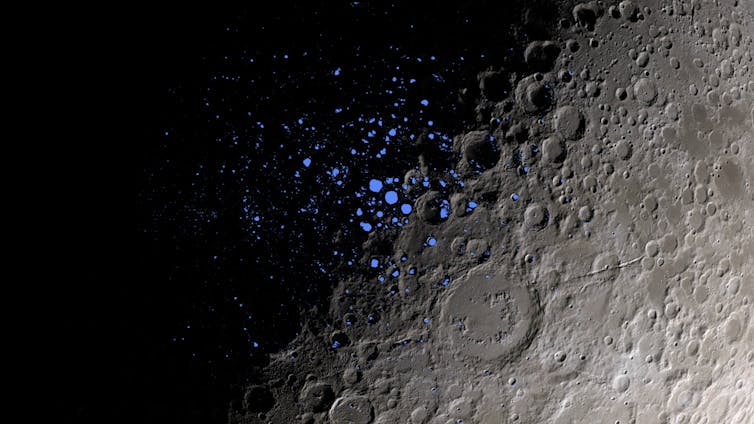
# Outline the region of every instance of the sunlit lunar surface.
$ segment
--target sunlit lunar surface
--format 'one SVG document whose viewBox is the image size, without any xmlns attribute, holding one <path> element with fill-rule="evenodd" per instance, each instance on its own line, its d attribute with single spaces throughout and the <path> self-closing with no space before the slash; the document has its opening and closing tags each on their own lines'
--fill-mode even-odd
<svg viewBox="0 0 754 424">
<path fill-rule="evenodd" d="M 502 69 L 479 69 L 476 126 L 454 136 L 451 168 L 437 167 L 425 149 L 403 180 L 368 184 L 374 196 L 391 204 L 414 199 L 402 209 L 407 220 L 397 231 L 384 231 L 372 215 L 357 276 L 336 282 L 323 332 L 304 328 L 291 344 L 276 354 L 264 372 L 268 382 L 229 412 L 231 422 L 373 423 L 754 423 L 754 327 L 751 316 L 754 297 L 754 45 L 754 4 L 750 1 L 631 1 L 570 4 L 552 38 L 522 45 L 525 72 Z M 261 389 L 274 400 L 261 410 L 255 405 Z"/>
</svg>

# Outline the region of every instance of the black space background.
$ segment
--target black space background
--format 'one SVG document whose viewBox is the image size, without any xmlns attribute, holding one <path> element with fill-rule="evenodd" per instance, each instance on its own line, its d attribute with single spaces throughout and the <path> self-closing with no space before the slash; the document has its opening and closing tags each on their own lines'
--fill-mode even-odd
<svg viewBox="0 0 754 424">
<path fill-rule="evenodd" d="M 164 123 L 177 121 L 167 89 L 179 82 L 198 91 L 210 72 L 201 59 L 224 48 L 222 30 L 227 22 L 243 21 L 245 26 L 268 22 L 273 36 L 254 41 L 269 50 L 310 39 L 323 28 L 364 45 L 398 43 L 417 53 L 442 50 L 452 56 L 474 46 L 475 51 L 487 51 L 507 45 L 506 25 L 520 18 L 520 7 L 503 1 L 469 1 L 442 5 L 429 0 L 404 2 L 385 19 L 377 13 L 360 23 L 352 19 L 349 2 L 306 2 L 276 1 L 257 8 L 253 3 L 243 8 L 196 6 L 151 7 L 129 10 L 67 10 L 72 19 L 50 22 L 51 33 L 43 50 L 44 72 L 55 72 L 51 109 L 61 111 L 59 118 L 52 119 L 65 135 L 50 151 L 61 159 L 52 167 L 62 175 L 48 201 L 63 223 L 47 247 L 56 257 L 43 267 L 61 284 L 50 284 L 49 331 L 45 333 L 43 344 L 53 347 L 52 372 L 44 377 L 45 403 L 62 422 L 99 423 L 129 422 L 192 423 L 224 422 L 233 384 L 242 380 L 253 364 L 210 364 L 192 360 L 186 351 L 171 349 L 168 339 L 193 302 L 191 281 L 171 281 L 167 278 L 174 266 L 184 266 L 191 256 L 175 256 L 173 246 L 157 243 L 139 231 L 151 212 L 139 208 L 135 199 L 148 183 L 143 170 L 153 165 Z M 531 22 L 529 38 L 544 38 L 555 11 L 545 6 Z M 389 27 L 403 28 L 414 22 L 420 30 L 409 35 Z M 469 63 L 472 78 L 483 64 Z M 459 15 L 473 18 L 468 24 L 460 24 Z M 184 99 L 186 104 L 198 103 L 198 96 Z M 191 108 L 182 109 L 191 121 Z"/>
</svg>

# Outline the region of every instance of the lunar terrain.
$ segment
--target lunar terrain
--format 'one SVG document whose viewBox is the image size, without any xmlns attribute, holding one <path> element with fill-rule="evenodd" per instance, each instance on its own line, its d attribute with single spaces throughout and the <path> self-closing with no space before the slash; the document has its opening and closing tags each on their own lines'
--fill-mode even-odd
<svg viewBox="0 0 754 424">
<path fill-rule="evenodd" d="M 446 151 L 427 131 L 411 141 L 416 148 L 412 167 L 404 175 L 361 181 L 368 206 L 359 210 L 362 227 L 368 235 L 348 273 L 339 274 L 322 308 L 303 311 L 296 337 L 270 354 L 255 381 L 247 383 L 227 411 L 229 423 L 437 424 L 468 423 L 753 424 L 754 420 L 754 96 L 754 2 L 747 0 L 628 0 L 622 1 L 554 2 L 558 25 L 548 39 L 532 39 L 520 45 L 521 66 L 478 68 L 474 87 L 457 87 L 459 101 L 473 108 L 473 124 L 448 138 Z"/>
<path fill-rule="evenodd" d="M 432 164 L 431 145 L 418 158 L 415 168 L 390 186 L 416 197 L 404 224 L 397 232 L 372 231 L 363 247 L 363 276 L 338 282 L 327 313 L 331 324 L 317 331 L 306 327 L 291 344 L 278 352 L 265 370 L 269 383 L 248 387 L 242 404 L 229 412 L 233 423 L 570 423 L 754 423 L 754 326 L 751 322 L 754 296 L 754 75 L 753 64 L 754 3 L 735 1 L 634 1 L 577 3 L 553 40 L 533 40 L 524 48 L 529 74 L 508 74 L 505 69 L 479 70 L 478 126 L 452 138 L 456 162 L 451 173 Z M 383 187 L 374 193 L 379 203 L 389 188 Z"/>
</svg>

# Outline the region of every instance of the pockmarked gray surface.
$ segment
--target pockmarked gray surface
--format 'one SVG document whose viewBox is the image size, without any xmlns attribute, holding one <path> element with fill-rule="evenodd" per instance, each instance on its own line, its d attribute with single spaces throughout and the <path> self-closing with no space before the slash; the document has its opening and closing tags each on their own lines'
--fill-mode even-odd
<svg viewBox="0 0 754 424">
<path fill-rule="evenodd" d="M 754 131 L 754 2 L 747 0 L 713 1 L 706 0 L 628 1 L 577 3 L 561 17 L 567 22 L 551 40 L 532 40 L 521 48 L 529 74 L 500 69 L 479 69 L 478 125 L 454 138 L 455 163 L 451 171 L 432 166 L 431 158 L 421 157 L 403 180 L 403 190 L 417 194 L 406 224 L 396 233 L 373 228 L 362 258 L 363 276 L 337 282 L 323 332 L 304 326 L 294 342 L 274 356 L 264 372 L 270 384 L 250 388 L 245 410 L 229 412 L 231 423 L 445 423 L 754 423 Z M 421 182 L 457 182 L 441 192 Z M 490 84 L 492 78 L 506 78 L 507 84 Z M 264 398 L 264 412 L 253 403 Z M 510 93 L 494 91 L 508 85 Z M 353 323 L 354 315 L 368 319 Z"/>
</svg>

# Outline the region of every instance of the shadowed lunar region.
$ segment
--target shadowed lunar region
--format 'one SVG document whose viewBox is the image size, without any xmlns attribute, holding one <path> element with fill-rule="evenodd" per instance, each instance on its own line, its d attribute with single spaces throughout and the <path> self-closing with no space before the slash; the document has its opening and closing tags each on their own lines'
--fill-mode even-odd
<svg viewBox="0 0 754 424">
<path fill-rule="evenodd" d="M 750 0 L 626 0 L 581 2 L 473 2 L 443 11 L 457 27 L 434 45 L 422 32 L 433 26 L 416 10 L 399 18 L 372 2 L 350 2 L 345 9 L 392 33 L 383 50 L 379 37 L 360 53 L 318 67 L 306 65 L 307 55 L 282 43 L 277 58 L 254 68 L 265 53 L 230 49 L 248 65 L 229 65 L 213 77 L 273 86 L 272 96 L 289 93 L 269 107 L 262 92 L 236 89 L 208 114 L 228 147 L 214 150 L 214 162 L 197 160 L 195 197 L 183 198 L 189 209 L 161 207 L 168 167 L 159 169 L 150 201 L 159 227 L 178 210 L 185 211 L 177 227 L 217 241 L 208 261 L 221 269 L 210 290 L 226 303 L 237 336 L 227 388 L 217 420 L 230 423 L 389 423 L 432 424 L 469 423 L 754 424 L 754 111 L 754 3 Z M 222 208 L 234 210 L 229 219 L 245 235 L 229 245 L 204 225 Z M 236 185 L 220 187 L 204 173 L 221 173 Z M 284 91 L 298 79 L 323 90 Z M 202 159 L 203 145 L 220 141 L 199 138 L 196 157 Z M 192 337 L 192 330 L 181 328 L 173 343 Z M 304 60 L 294 71 L 277 62 Z M 250 245 L 230 262 L 234 245 Z M 208 89 L 205 100 L 215 106 L 218 96 Z M 265 107 L 291 114 L 276 119 Z M 234 199 L 212 204 L 213 195 Z M 187 325 L 202 321 L 190 314 Z"/>
</svg>

